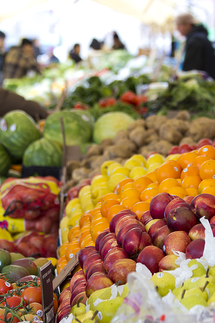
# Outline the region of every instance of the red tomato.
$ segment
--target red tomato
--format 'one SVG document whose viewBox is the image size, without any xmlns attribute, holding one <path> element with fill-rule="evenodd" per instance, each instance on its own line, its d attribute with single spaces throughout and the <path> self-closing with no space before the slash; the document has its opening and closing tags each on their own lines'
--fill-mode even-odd
<svg viewBox="0 0 215 323">
<path fill-rule="evenodd" d="M 5 315 L 0 315 L 0 323 L 5 323 L 4 316 Z M 9 323 L 16 323 L 20 321 L 18 318 L 14 317 L 12 321 L 12 322 Z M 12 316 L 12 314 L 10 313 L 8 313 L 6 318 L 9 322 L 9 320 Z"/>
<path fill-rule="evenodd" d="M 6 298 L 5 302 L 2 303 L 2 305 L 7 306 L 11 308 L 18 307 L 16 306 L 20 305 L 21 301 L 21 297 L 17 296 L 14 296 Z"/>
<path fill-rule="evenodd" d="M 3 279 L 0 279 L 0 295 L 8 293 L 6 292 L 13 289 L 13 286 L 8 282 Z"/>
<path fill-rule="evenodd" d="M 35 302 L 42 304 L 42 300 L 41 289 L 39 288 L 33 287 L 29 287 L 27 288 L 22 292 L 21 297 L 23 297 L 23 298 L 27 305 L 28 304 Z"/>
</svg>

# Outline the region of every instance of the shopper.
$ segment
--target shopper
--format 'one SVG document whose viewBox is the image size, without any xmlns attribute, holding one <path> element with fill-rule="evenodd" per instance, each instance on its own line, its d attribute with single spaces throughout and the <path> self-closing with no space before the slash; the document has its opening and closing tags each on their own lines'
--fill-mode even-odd
<svg viewBox="0 0 215 323">
<path fill-rule="evenodd" d="M 3 70 L 3 77 L 6 78 L 20 78 L 26 75 L 29 71 L 33 71 L 37 73 L 40 73 L 39 65 L 34 57 L 33 46 L 31 41 L 27 39 L 22 39 L 22 42 L 20 47 L 15 47 L 10 49 L 6 56 L 4 65 Z"/>
<path fill-rule="evenodd" d="M 101 50 L 104 44 L 103 40 L 102 42 L 101 42 L 94 38 L 93 37 L 92 43 L 91 41 L 90 48 L 91 48 L 95 50 Z"/>
<path fill-rule="evenodd" d="M 32 40 L 33 50 L 35 59 L 37 59 L 39 55 L 43 54 L 41 53 L 39 40 L 36 38 Z"/>
<path fill-rule="evenodd" d="M 70 52 L 69 54 L 70 58 L 74 60 L 76 64 L 77 63 L 78 63 L 82 61 L 81 56 L 80 58 L 80 53 L 81 47 L 80 49 L 80 44 L 76 43 L 78 44 L 75 44 L 73 48 Z"/>
<path fill-rule="evenodd" d="M 114 42 L 112 49 L 116 50 L 121 49 L 126 49 L 125 45 L 122 43 L 117 33 L 115 31 L 113 34 L 113 44 Z"/>
<path fill-rule="evenodd" d="M 196 20 L 194 18 L 190 13 L 180 14 L 176 19 L 177 30 L 184 36 L 186 37 L 185 53 L 182 70 L 186 71 L 193 70 L 198 70 L 207 72 L 211 77 L 215 79 L 215 55 L 214 51 L 215 51 L 207 37 L 208 33 L 206 28 Z"/>
<path fill-rule="evenodd" d="M 22 96 L 17 95 L 17 94 L 7 90 L 0 88 L 0 117 L 4 116 L 7 112 L 9 112 L 13 110 L 20 110 L 24 111 L 33 117 L 35 120 L 40 119 L 44 119 L 46 118 L 48 114 L 47 110 L 38 104 L 37 102 L 29 100 L 29 101 L 25 100 Z"/>
</svg>

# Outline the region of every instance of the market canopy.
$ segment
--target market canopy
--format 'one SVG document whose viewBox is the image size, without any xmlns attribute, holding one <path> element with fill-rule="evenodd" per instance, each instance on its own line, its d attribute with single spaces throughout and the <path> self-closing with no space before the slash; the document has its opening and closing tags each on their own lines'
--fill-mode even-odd
<svg viewBox="0 0 215 323">
<path fill-rule="evenodd" d="M 115 10 L 128 14 L 137 18 L 146 24 L 154 24 L 159 26 L 163 26 L 170 21 L 173 16 L 174 12 L 174 8 L 177 2 L 173 0 L 116 0 L 93 0 L 102 4 L 110 7 Z"/>
</svg>

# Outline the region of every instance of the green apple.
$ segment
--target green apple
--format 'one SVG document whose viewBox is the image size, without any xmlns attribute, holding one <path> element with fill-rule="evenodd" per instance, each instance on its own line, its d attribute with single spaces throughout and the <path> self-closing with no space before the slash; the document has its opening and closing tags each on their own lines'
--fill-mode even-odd
<svg viewBox="0 0 215 323">
<path fill-rule="evenodd" d="M 172 274 L 165 272 L 160 272 L 155 274 L 151 277 L 151 281 L 155 284 L 154 285 L 157 291 L 160 295 L 162 297 L 168 294 L 169 290 L 173 290 L 175 287 L 175 278 Z"/>
</svg>

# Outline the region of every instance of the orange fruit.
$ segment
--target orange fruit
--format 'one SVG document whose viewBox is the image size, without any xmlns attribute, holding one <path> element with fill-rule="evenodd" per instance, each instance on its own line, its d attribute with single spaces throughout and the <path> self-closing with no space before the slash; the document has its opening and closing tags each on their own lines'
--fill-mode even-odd
<svg viewBox="0 0 215 323">
<path fill-rule="evenodd" d="M 73 240 L 73 239 L 78 237 L 80 230 L 79 224 L 78 226 L 73 227 L 69 230 L 68 237 L 69 242 Z"/>
<path fill-rule="evenodd" d="M 158 183 L 160 183 L 164 180 L 168 178 L 176 178 L 174 179 L 180 178 L 180 173 L 181 173 L 179 168 L 174 165 L 170 163 L 165 163 L 159 167 L 157 171 L 157 177 Z"/>
<path fill-rule="evenodd" d="M 213 178 L 209 179 L 206 179 L 202 180 L 198 188 L 199 193 L 202 193 L 203 190 L 208 187 L 215 187 L 215 179 Z"/>
<path fill-rule="evenodd" d="M 91 226 L 91 223 L 86 223 L 86 225 L 85 223 L 81 229 L 80 228 L 80 233 L 82 233 L 89 230 Z"/>
<path fill-rule="evenodd" d="M 146 202 L 140 201 L 142 202 L 137 202 L 133 207 L 132 211 L 137 214 L 138 218 L 140 219 L 142 215 L 144 212 L 149 210 L 150 205 L 151 204 Z"/>
<path fill-rule="evenodd" d="M 157 182 L 157 172 L 155 171 L 151 171 L 153 172 L 148 172 L 145 176 L 145 177 L 150 178 L 153 182 Z"/>
<path fill-rule="evenodd" d="M 91 228 L 95 226 L 96 224 L 101 223 L 109 223 L 107 219 L 108 218 L 102 217 L 95 219 L 93 218 L 91 222 Z"/>
<path fill-rule="evenodd" d="M 185 177 L 183 181 L 182 182 L 182 187 L 186 189 L 189 188 L 194 188 L 198 189 L 199 185 L 201 182 L 201 178 L 199 176 L 195 175 L 193 176 L 189 176 Z"/>
<path fill-rule="evenodd" d="M 159 192 L 158 188 L 147 188 L 141 193 L 140 197 L 141 201 L 146 201 L 151 199 L 159 193 Z"/>
<path fill-rule="evenodd" d="M 118 200 L 114 199 L 109 199 L 111 200 L 107 200 L 103 202 L 101 208 L 101 212 L 102 216 L 107 218 L 108 213 L 110 209 L 113 205 L 118 205 L 121 203 Z"/>
<path fill-rule="evenodd" d="M 192 187 L 188 187 L 190 188 L 186 188 L 187 195 L 189 196 L 193 196 L 194 197 L 198 195 L 199 194 L 197 189 Z"/>
<path fill-rule="evenodd" d="M 169 164 L 178 168 L 181 174 L 182 169 L 181 166 L 177 161 L 173 160 L 167 160 L 163 163 L 165 164 Z"/>
<path fill-rule="evenodd" d="M 81 248 L 81 244 L 85 237 L 87 237 L 89 234 L 91 236 L 90 230 L 88 231 L 86 231 L 82 233 L 80 233 L 79 238 L 79 245 Z"/>
<path fill-rule="evenodd" d="M 147 186 L 146 188 L 159 188 L 159 184 L 156 182 L 157 183 L 152 183 Z"/>
<path fill-rule="evenodd" d="M 57 273 L 58 275 L 61 271 L 67 264 L 68 263 L 66 259 L 64 260 L 58 265 L 57 266 L 56 270 L 57 268 Z"/>
<path fill-rule="evenodd" d="M 130 178 L 126 178 L 122 180 L 117 184 L 117 185 L 114 190 L 114 193 L 120 195 L 122 187 L 126 184 L 132 182 L 134 182 L 134 180 Z"/>
<path fill-rule="evenodd" d="M 215 196 L 215 187 L 205 187 L 207 188 L 203 189 L 202 193 L 205 193 L 210 194 Z"/>
<path fill-rule="evenodd" d="M 211 145 L 206 145 L 202 147 L 197 151 L 197 155 L 199 156 L 202 155 L 210 157 L 210 159 L 215 159 L 215 148 Z"/>
<path fill-rule="evenodd" d="M 183 199 L 183 198 L 187 196 L 187 192 L 186 191 L 183 187 L 177 186 L 176 187 L 172 187 L 168 192 L 169 194 L 178 196 L 179 197 Z"/>
<path fill-rule="evenodd" d="M 85 222 L 90 222 L 90 214 L 89 216 L 90 212 L 87 213 L 83 213 L 79 221 L 79 227 L 82 228 L 82 226 L 83 226 Z"/>
<path fill-rule="evenodd" d="M 121 193 L 120 197 L 122 201 L 124 198 L 131 197 L 135 197 L 139 198 L 140 194 L 140 193 L 137 189 L 133 188 L 129 188 L 125 190 Z"/>
<path fill-rule="evenodd" d="M 78 242 L 78 246 L 70 245 L 70 243 L 67 249 L 65 255 L 66 260 L 69 262 L 76 253 L 80 250 L 79 244 Z"/>
<path fill-rule="evenodd" d="M 114 205 L 110 207 L 107 217 L 108 222 L 110 223 L 111 219 L 119 212 L 122 210 L 123 210 L 127 209 L 122 205 Z"/>
<path fill-rule="evenodd" d="M 89 216 L 90 216 L 90 220 L 94 215 L 101 213 L 101 207 L 98 207 L 94 208 L 92 211 L 91 209 Z"/>
<path fill-rule="evenodd" d="M 173 187 L 177 186 L 181 186 L 179 182 L 178 183 L 177 179 L 173 178 L 167 178 L 165 179 L 160 183 L 159 188 L 159 193 L 168 192 L 168 190 L 172 188 Z"/>
<path fill-rule="evenodd" d="M 127 183 L 123 186 L 121 190 L 121 195 L 123 191 L 130 188 L 133 188 L 133 182 L 129 182 Z"/>
<path fill-rule="evenodd" d="M 142 176 L 138 178 L 133 182 L 133 188 L 139 191 L 140 192 L 141 192 L 150 184 L 154 182 L 150 179 L 151 178 L 144 176 Z"/>
<path fill-rule="evenodd" d="M 193 163 L 195 160 L 197 156 L 195 152 L 194 154 L 193 150 L 192 152 L 189 152 L 181 154 L 178 158 L 177 161 L 180 165 L 182 169 L 186 168 L 189 164 L 193 164 Z"/>
<path fill-rule="evenodd" d="M 120 198 L 118 194 L 113 193 L 109 193 L 105 195 L 100 199 L 100 203 L 101 201 L 103 204 L 104 201 L 112 199 L 116 200 L 120 200 Z"/>
<path fill-rule="evenodd" d="M 104 230 L 109 228 L 109 223 L 103 222 L 101 223 L 99 223 L 94 226 L 91 230 L 91 233 L 92 239 L 95 243 L 97 236 L 98 238 L 98 235 L 104 231 Z"/>
<path fill-rule="evenodd" d="M 181 180 L 182 180 L 186 177 L 188 176 L 192 176 L 199 175 L 199 170 L 197 166 L 196 166 L 191 165 L 183 169 L 183 171 L 181 173 Z"/>
<path fill-rule="evenodd" d="M 121 202 L 121 206 L 122 205 L 127 209 L 133 210 L 132 209 L 134 204 L 137 204 L 135 203 L 140 202 L 140 199 L 136 197 L 128 197 L 124 198 Z"/>
<path fill-rule="evenodd" d="M 86 236 L 83 240 L 81 244 L 81 249 L 82 249 L 89 246 L 95 246 L 95 244 L 93 240 L 92 241 L 92 236 L 90 235 L 88 236 Z"/>
<path fill-rule="evenodd" d="M 69 242 L 66 242 L 64 243 L 60 246 L 58 250 L 59 256 L 60 257 L 64 256 L 67 248 L 69 244 Z"/>
<path fill-rule="evenodd" d="M 62 256 L 57 260 L 57 265 L 59 265 L 62 261 L 66 260 L 65 256 L 66 255 Z"/>
<path fill-rule="evenodd" d="M 215 160 L 211 159 L 209 160 L 204 162 L 201 167 L 199 171 L 199 176 L 200 176 L 202 180 L 211 178 L 215 178 Z"/>
<path fill-rule="evenodd" d="M 193 161 L 192 165 L 198 167 L 196 168 L 200 169 L 202 165 L 205 161 L 210 160 L 210 157 L 202 155 L 199 156 L 198 155 L 194 161 Z"/>
</svg>

